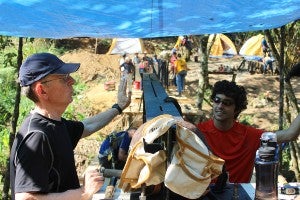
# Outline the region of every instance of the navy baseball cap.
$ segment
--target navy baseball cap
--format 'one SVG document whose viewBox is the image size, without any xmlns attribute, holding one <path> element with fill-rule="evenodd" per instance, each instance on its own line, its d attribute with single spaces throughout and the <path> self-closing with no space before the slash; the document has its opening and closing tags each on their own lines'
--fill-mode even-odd
<svg viewBox="0 0 300 200">
<path fill-rule="evenodd" d="M 77 71 L 80 65 L 80 63 L 66 63 L 61 60 L 56 56 L 52 54 L 48 53 L 38 53 L 32 55 L 28 57 L 22 65 L 21 65 L 19 73 L 19 77 L 20 85 L 23 86 L 28 86 L 41 79 L 50 74 L 68 74 Z"/>
</svg>

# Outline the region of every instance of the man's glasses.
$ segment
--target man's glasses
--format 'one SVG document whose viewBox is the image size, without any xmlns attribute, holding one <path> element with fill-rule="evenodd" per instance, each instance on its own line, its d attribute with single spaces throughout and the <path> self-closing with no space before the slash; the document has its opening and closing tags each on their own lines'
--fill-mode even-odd
<svg viewBox="0 0 300 200">
<path fill-rule="evenodd" d="M 69 81 L 71 77 L 69 74 L 65 74 L 67 75 L 64 75 L 61 77 L 53 79 L 47 80 L 41 82 L 42 84 L 57 80 L 63 80 L 65 83 Z"/>
<path fill-rule="evenodd" d="M 222 103 L 222 105 L 226 106 L 230 106 L 234 104 L 234 102 L 232 100 L 228 99 L 220 99 L 222 98 L 215 96 L 217 97 L 215 97 L 212 99 L 215 104 L 219 104 Z"/>
</svg>

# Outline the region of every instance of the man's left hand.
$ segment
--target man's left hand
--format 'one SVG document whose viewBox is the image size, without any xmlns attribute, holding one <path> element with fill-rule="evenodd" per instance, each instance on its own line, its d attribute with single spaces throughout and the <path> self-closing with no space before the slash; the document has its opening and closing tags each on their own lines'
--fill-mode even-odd
<svg viewBox="0 0 300 200">
<path fill-rule="evenodd" d="M 126 94 L 127 86 L 127 79 L 124 77 L 122 77 L 120 81 L 119 87 L 118 90 L 117 103 L 122 110 L 123 110 L 130 105 L 131 101 L 131 98 L 132 92 L 128 92 L 128 94 Z"/>
</svg>

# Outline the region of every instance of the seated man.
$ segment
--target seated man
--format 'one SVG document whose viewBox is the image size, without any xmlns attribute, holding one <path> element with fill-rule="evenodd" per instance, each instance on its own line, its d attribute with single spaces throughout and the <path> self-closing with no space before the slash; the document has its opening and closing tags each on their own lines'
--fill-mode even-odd
<svg viewBox="0 0 300 200">
<path fill-rule="evenodd" d="M 267 131 L 242 124 L 238 121 L 238 117 L 241 112 L 247 108 L 248 101 L 247 100 L 247 93 L 244 87 L 236 84 L 235 82 L 230 82 L 226 80 L 222 80 L 215 83 L 212 93 L 211 98 L 213 105 L 212 111 L 213 115 L 212 119 L 198 124 L 197 125 L 201 132 L 205 135 L 205 139 L 215 155 L 225 160 L 226 169 L 229 173 L 229 182 L 234 183 L 246 183 L 250 182 L 254 166 L 254 163 L 257 149 L 260 147 L 260 137 Z M 298 115 L 287 129 L 274 132 L 278 144 L 295 140 L 299 137 L 300 129 L 300 113 Z"/>
<path fill-rule="evenodd" d="M 99 157 L 98 155 L 100 165 L 105 168 L 114 169 L 123 169 L 127 159 L 129 147 L 131 140 L 136 131 L 136 128 L 130 128 L 126 131 L 117 132 L 119 133 L 114 132 L 107 136 L 106 138 L 101 145 L 99 152 Z"/>
</svg>

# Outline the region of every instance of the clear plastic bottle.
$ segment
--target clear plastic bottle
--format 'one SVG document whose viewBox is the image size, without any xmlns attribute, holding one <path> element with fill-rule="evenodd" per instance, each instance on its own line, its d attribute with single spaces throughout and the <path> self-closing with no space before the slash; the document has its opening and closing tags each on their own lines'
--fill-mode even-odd
<svg viewBox="0 0 300 200">
<path fill-rule="evenodd" d="M 255 163 L 256 177 L 256 181 L 255 200 L 277 200 L 278 198 L 278 185 L 277 187 L 278 179 L 278 161 L 276 155 L 276 149 L 274 146 L 274 138 L 262 137 L 261 140 L 261 147 L 258 149 Z"/>
</svg>

